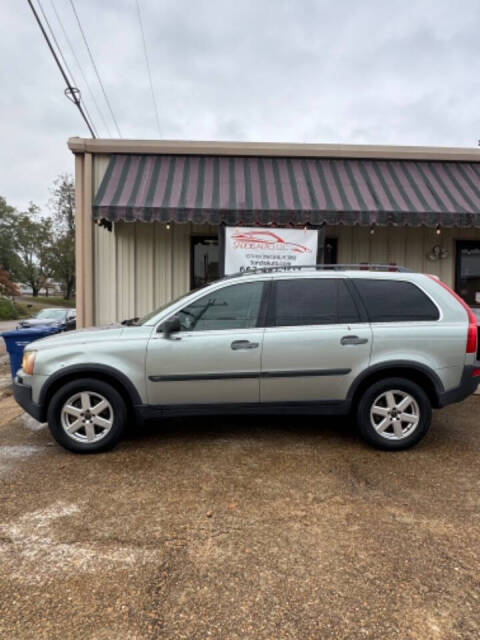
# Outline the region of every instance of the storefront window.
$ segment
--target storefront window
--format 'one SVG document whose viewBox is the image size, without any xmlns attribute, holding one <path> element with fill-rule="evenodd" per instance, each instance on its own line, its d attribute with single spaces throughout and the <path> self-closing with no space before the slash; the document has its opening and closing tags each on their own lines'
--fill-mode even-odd
<svg viewBox="0 0 480 640">
<path fill-rule="evenodd" d="M 476 241 L 458 241 L 456 248 L 456 291 L 471 307 L 480 307 L 480 242 Z"/>
</svg>

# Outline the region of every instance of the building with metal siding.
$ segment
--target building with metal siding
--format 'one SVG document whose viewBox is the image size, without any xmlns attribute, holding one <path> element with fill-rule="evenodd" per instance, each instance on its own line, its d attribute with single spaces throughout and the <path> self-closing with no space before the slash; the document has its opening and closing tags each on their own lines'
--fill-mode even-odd
<svg viewBox="0 0 480 640">
<path fill-rule="evenodd" d="M 77 216 L 77 301 L 79 325 L 101 324 L 141 315 L 190 289 L 199 279 L 207 277 L 207 266 L 198 259 L 215 255 L 220 224 L 274 226 L 324 226 L 329 259 L 341 263 L 379 262 L 400 264 L 416 270 L 433 273 L 458 290 L 471 305 L 480 304 L 476 295 L 477 281 L 480 297 L 480 150 L 435 148 L 326 145 L 100 140 L 72 138 L 68 144 L 75 156 Z M 212 276 L 216 270 L 213 257 L 210 263 Z M 194 273 L 200 263 L 205 273 Z"/>
</svg>

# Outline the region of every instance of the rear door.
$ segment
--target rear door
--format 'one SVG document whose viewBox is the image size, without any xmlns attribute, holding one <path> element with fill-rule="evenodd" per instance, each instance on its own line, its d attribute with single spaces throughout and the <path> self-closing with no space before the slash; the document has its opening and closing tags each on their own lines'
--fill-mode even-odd
<svg viewBox="0 0 480 640">
<path fill-rule="evenodd" d="M 357 305 L 349 284 L 344 277 L 325 277 L 317 275 L 315 277 L 274 279 L 267 318 L 267 326 L 264 335 L 260 389 L 261 402 L 337 401 L 345 399 L 351 383 L 369 364 L 371 345 L 371 329 L 362 309 Z"/>
</svg>

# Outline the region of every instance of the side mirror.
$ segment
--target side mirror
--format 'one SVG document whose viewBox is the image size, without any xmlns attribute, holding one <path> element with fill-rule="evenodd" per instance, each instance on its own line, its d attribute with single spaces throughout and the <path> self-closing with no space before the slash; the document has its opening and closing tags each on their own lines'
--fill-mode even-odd
<svg viewBox="0 0 480 640">
<path fill-rule="evenodd" d="M 165 322 L 161 325 L 160 329 L 163 333 L 165 338 L 168 339 L 170 338 L 171 334 L 181 331 L 181 325 L 180 321 L 178 317 L 174 317 Z"/>
</svg>

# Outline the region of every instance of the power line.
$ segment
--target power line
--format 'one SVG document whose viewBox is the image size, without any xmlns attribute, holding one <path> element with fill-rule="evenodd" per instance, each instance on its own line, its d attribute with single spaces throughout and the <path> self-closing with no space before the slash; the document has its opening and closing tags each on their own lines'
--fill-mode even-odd
<svg viewBox="0 0 480 640">
<path fill-rule="evenodd" d="M 57 49 L 59 55 L 74 86 L 74 90 L 76 88 L 77 84 L 74 77 L 72 72 L 64 56 L 61 48 L 58 42 L 45 12 L 42 5 L 41 0 L 36 0 L 42 14 L 44 21 L 47 26 L 51 36 Z M 91 116 L 85 103 L 83 103 L 83 107 L 88 118 L 91 124 L 93 129 L 96 136 L 98 136 L 98 133 Z M 79 99 L 80 101 L 80 92 L 78 92 Z M 68 94 L 67 97 L 71 98 Z M 69 89 L 69 95 L 71 92 Z"/>
<path fill-rule="evenodd" d="M 80 102 L 78 89 L 73 87 L 64 69 L 46 32 L 35 8 L 31 0 L 27 0 L 45 40 L 50 50 L 61 73 L 67 86 L 66 95 L 70 94 L 72 100 L 77 107 L 90 132 L 92 139 L 96 137 L 93 129 Z"/>
<path fill-rule="evenodd" d="M 69 0 L 73 11 L 80 31 L 89 56 L 91 62 L 95 72 L 96 76 L 101 88 L 113 121 L 117 130 L 119 137 L 122 137 L 119 127 L 112 108 L 104 87 L 99 73 L 89 46 L 76 9 L 73 0 Z"/>
<path fill-rule="evenodd" d="M 84 72 L 81 64 L 70 39 L 55 5 L 54 0 L 50 0 L 51 6 L 62 31 L 63 35 L 73 57 L 79 70 L 84 83 L 95 106 L 97 112 L 107 132 L 109 137 L 111 137 L 111 132 L 102 110 L 101 110 Z"/>
<path fill-rule="evenodd" d="M 158 109 L 154 91 L 152 78 L 145 36 L 139 0 L 136 0 L 137 13 L 139 22 L 143 45 L 144 53 L 148 75 L 155 115 L 157 127 L 159 135 L 161 135 L 161 130 Z"/>
<path fill-rule="evenodd" d="M 73 84 L 76 84 L 74 78 L 73 74 L 63 54 L 50 24 L 47 17 L 40 0 L 36 0 L 42 14 L 44 21 L 47 26 L 51 36 L 56 46 L 57 50 L 64 65 L 68 74 L 69 74 Z"/>
</svg>

